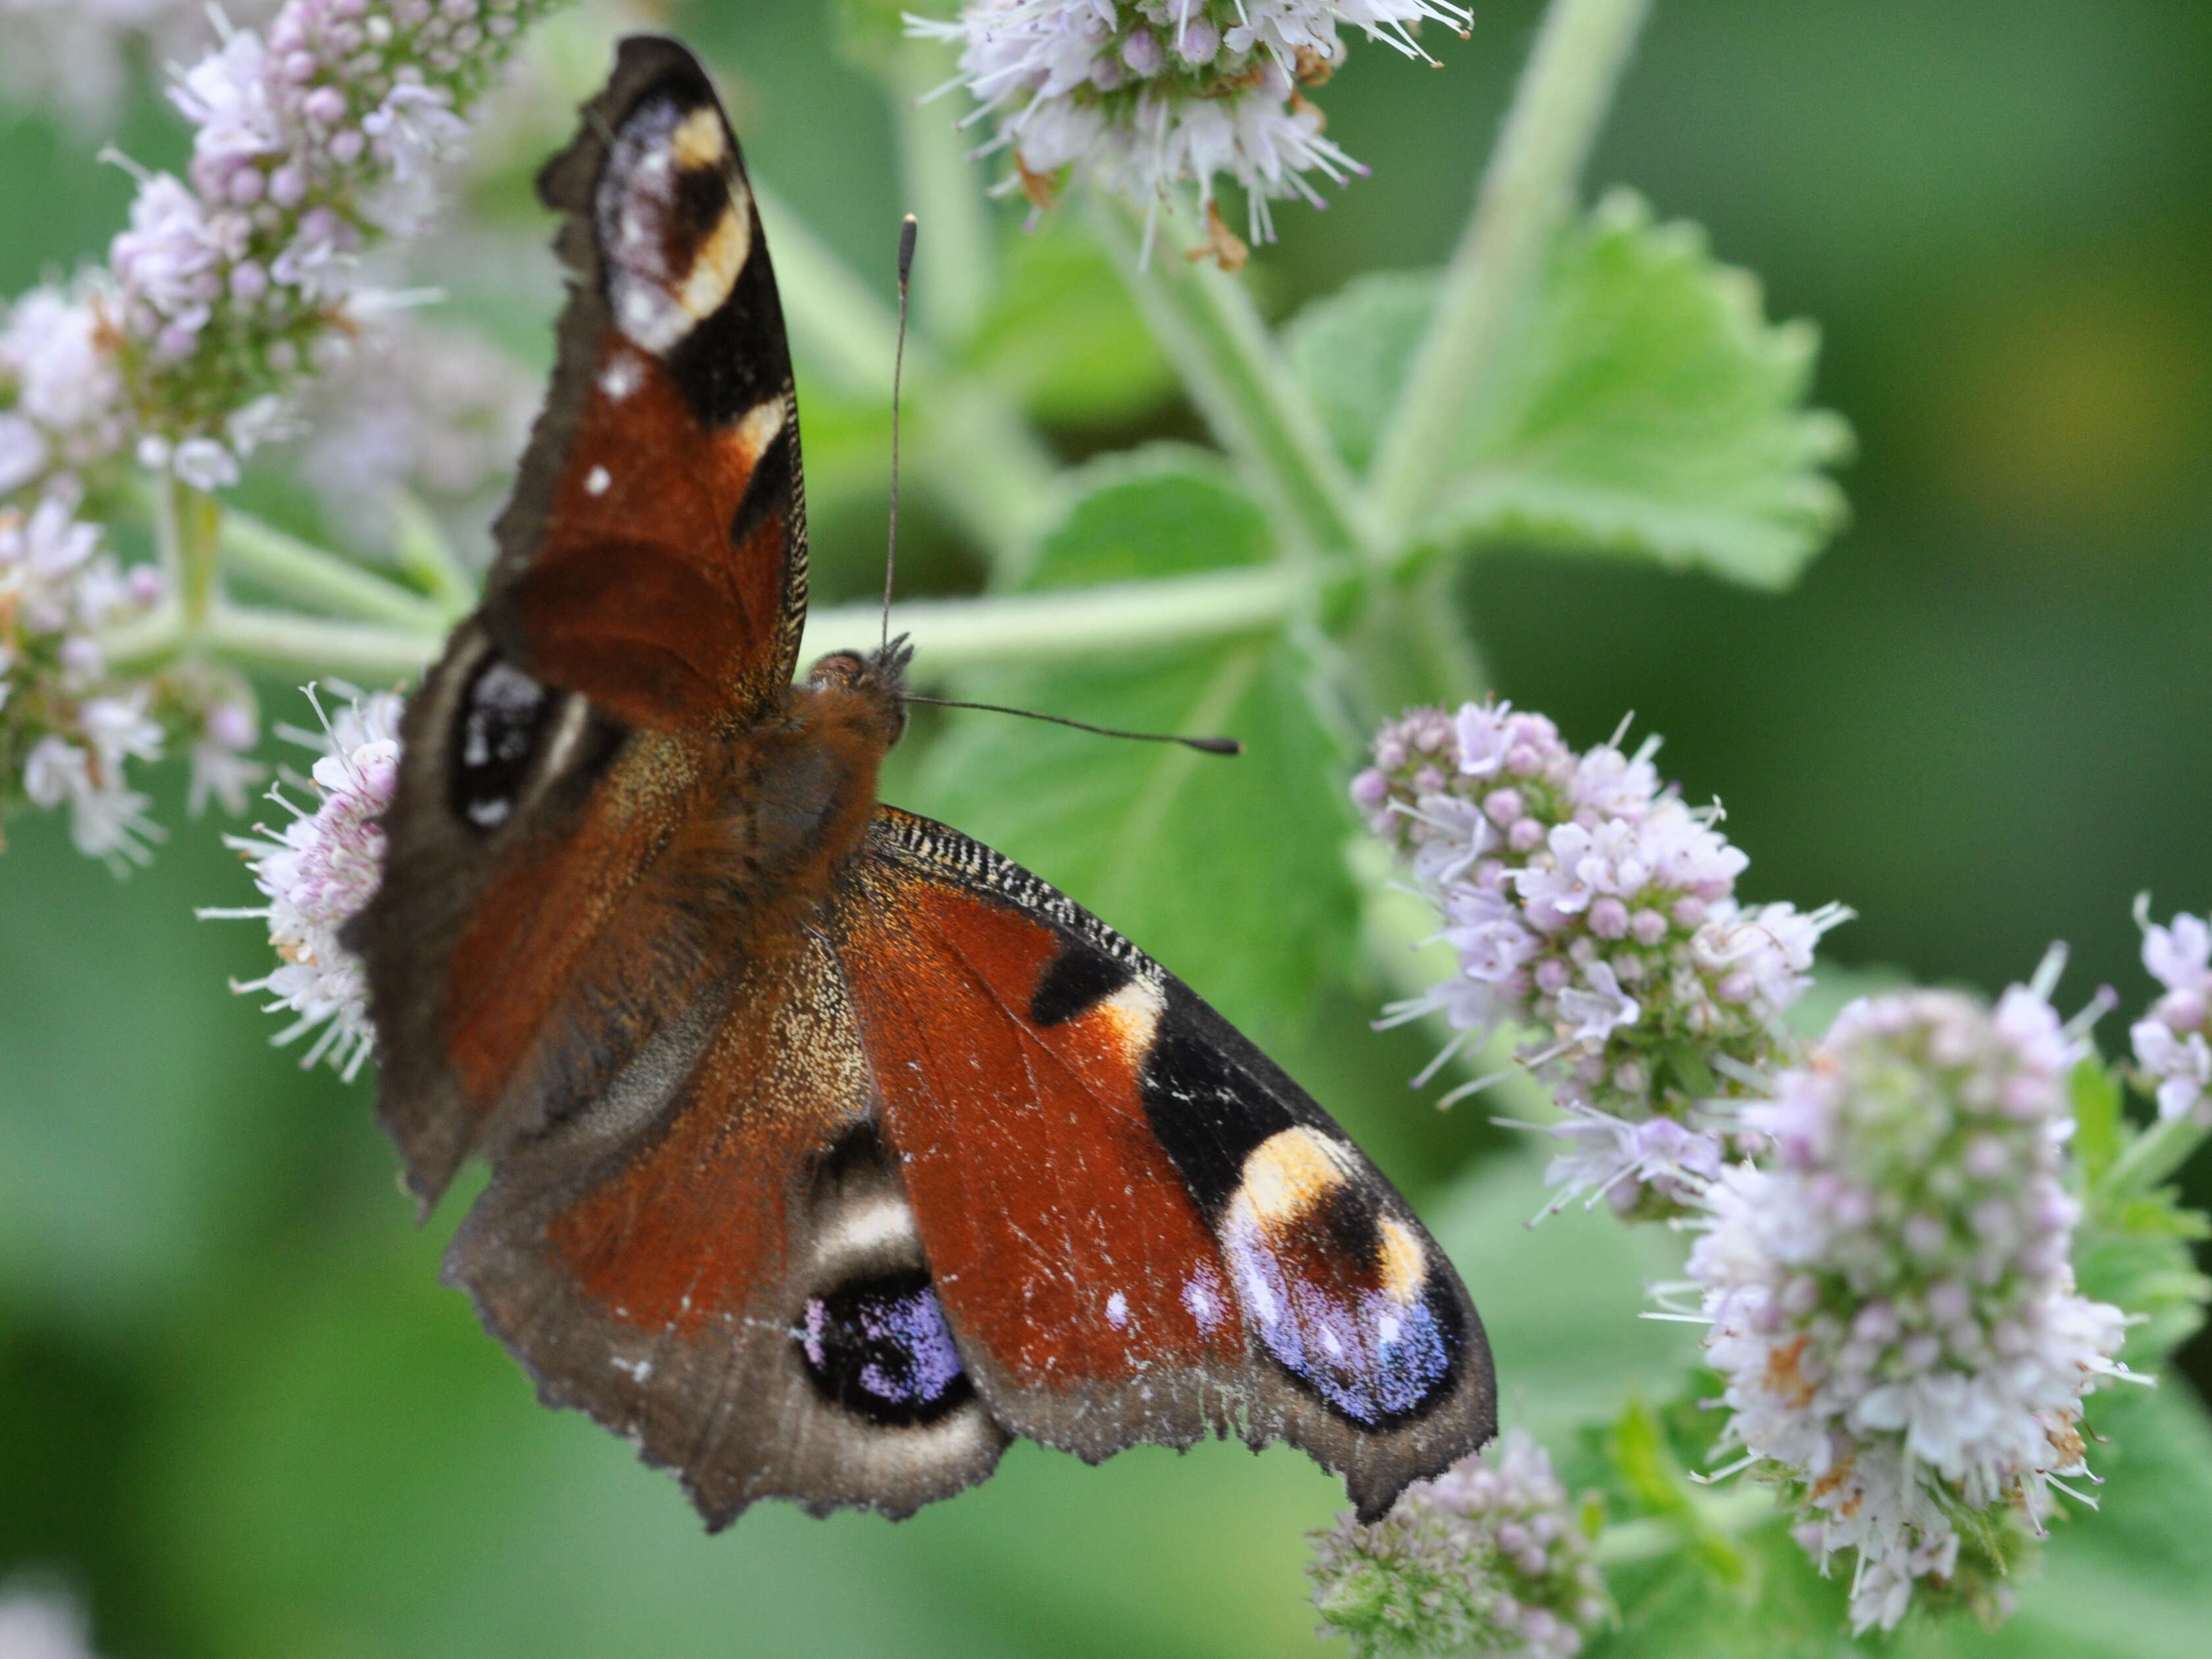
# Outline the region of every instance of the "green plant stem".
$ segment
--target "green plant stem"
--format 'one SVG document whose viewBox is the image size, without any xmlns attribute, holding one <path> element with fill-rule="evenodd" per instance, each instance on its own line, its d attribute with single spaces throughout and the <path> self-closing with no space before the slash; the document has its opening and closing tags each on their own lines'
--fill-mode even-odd
<svg viewBox="0 0 2212 1659">
<path fill-rule="evenodd" d="M 227 573 L 247 576 L 283 597 L 349 620 L 385 624 L 434 637 L 441 635 L 459 612 L 446 604 L 410 592 L 325 550 L 318 548 L 248 514 L 232 510 L 223 513 L 216 545 Z"/>
<path fill-rule="evenodd" d="M 428 633 L 373 623 L 337 621 L 260 608 L 234 605 L 218 600 L 209 614 L 198 641 L 209 653 L 243 667 L 278 673 L 342 678 L 374 688 L 410 682 L 441 647 L 444 629 Z"/>
<path fill-rule="evenodd" d="M 1090 219 L 1204 418 L 1264 501 L 1312 552 L 1354 554 L 1367 561 L 1382 560 L 1389 551 L 1310 400 L 1285 363 L 1243 284 L 1208 260 L 1188 261 L 1164 236 L 1140 264 L 1141 234 L 1131 209 L 1092 195 Z"/>
<path fill-rule="evenodd" d="M 1380 517 L 1401 535 L 1413 532 L 1449 469 L 1471 407 L 1493 387 L 1498 368 L 1538 289 L 1554 237 L 1572 208 L 1575 189 L 1650 0 L 1553 0 L 1478 191 L 1476 203 L 1443 282 L 1434 318 L 1415 358 L 1413 373 L 1378 448 L 1370 483 Z"/>
<path fill-rule="evenodd" d="M 897 604 L 891 615 L 893 632 L 910 635 L 922 674 L 957 667 L 1062 661 L 1074 656 L 1116 653 L 1146 647 L 1279 628 L 1301 601 L 1301 581 L 1286 567 L 1266 564 L 1191 576 L 1052 592 Z M 822 653 L 872 643 L 879 626 L 880 611 L 865 604 L 817 612 L 809 617 L 802 647 L 802 665 Z"/>
<path fill-rule="evenodd" d="M 1003 572 L 1017 570 L 1049 511 L 1057 465 L 1012 404 L 993 387 L 953 371 L 926 341 L 909 341 L 906 367 L 906 393 L 927 420 L 918 423 L 908 462 Z M 896 317 L 874 291 L 769 191 L 757 186 L 757 198 L 773 251 L 787 324 L 799 359 L 842 397 L 890 401 Z M 895 244 L 885 241 L 885 270 L 890 269 Z"/>
<path fill-rule="evenodd" d="M 1165 580 L 1051 592 L 901 604 L 893 613 L 894 628 L 912 636 L 925 672 L 975 665 L 1054 661 L 1191 640 L 1231 636 L 1279 627 L 1302 601 L 1300 580 L 1285 566 L 1261 566 Z M 217 598 L 196 635 L 188 631 L 180 607 L 168 604 L 102 641 L 109 661 L 122 670 L 143 670 L 175 657 L 190 644 L 240 665 L 284 673 L 339 675 L 377 685 L 412 678 L 436 654 L 444 637 L 443 623 L 424 629 L 332 619 L 224 602 Z M 881 613 L 872 604 L 818 611 L 810 617 L 802 647 L 802 663 L 832 650 L 871 644 Z"/>
<path fill-rule="evenodd" d="M 2200 1149 L 2211 1132 L 2186 1115 L 2177 1119 L 2161 1119 L 2136 1134 L 2105 1175 L 2100 1195 L 2106 1200 L 2123 1199 L 2151 1192 L 2170 1177 Z"/>
<path fill-rule="evenodd" d="M 394 488 L 386 501 L 395 522 L 394 550 L 403 571 L 423 588 L 428 598 L 450 620 L 456 620 L 474 608 L 480 596 L 477 580 L 461 562 L 442 527 L 423 503 L 408 489 Z"/>
</svg>

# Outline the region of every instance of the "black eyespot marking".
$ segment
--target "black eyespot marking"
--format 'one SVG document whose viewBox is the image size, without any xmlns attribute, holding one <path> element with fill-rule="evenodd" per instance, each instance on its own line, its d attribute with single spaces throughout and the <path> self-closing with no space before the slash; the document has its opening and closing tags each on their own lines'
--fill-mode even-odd
<svg viewBox="0 0 2212 1659">
<path fill-rule="evenodd" d="M 1217 1218 L 1243 1180 L 1244 1160 L 1252 1149 L 1296 1122 L 1288 1109 L 1250 1079 L 1231 1068 L 1218 1039 L 1206 1030 L 1190 992 L 1171 981 L 1165 1013 L 1160 1018 L 1139 1083 L 1148 1122 L 1209 1220 Z"/>
<path fill-rule="evenodd" d="M 883 1426 L 917 1426 L 939 1420 L 964 1403 L 974 1393 L 927 1273 L 910 1269 L 853 1282 L 807 1301 L 793 1335 L 810 1378 L 827 1400 Z"/>
<path fill-rule="evenodd" d="M 770 263 L 756 223 L 750 255 L 726 300 L 667 348 L 665 361 L 671 379 L 702 423 L 716 427 L 736 422 L 766 398 L 781 395 L 791 376 L 783 320 Z"/>
<path fill-rule="evenodd" d="M 794 471 L 797 462 L 793 424 L 787 411 L 784 421 L 757 459 L 732 516 L 728 537 L 732 547 L 742 547 L 770 514 L 783 508 L 792 500 L 797 483 Z M 790 526 L 786 526 L 787 540 L 790 534 Z"/>
<path fill-rule="evenodd" d="M 708 241 L 719 228 L 724 214 L 732 209 L 732 191 L 720 161 L 705 167 L 684 167 L 677 173 L 669 217 L 672 239 L 679 243 L 678 258 L 673 264 L 687 265 L 701 246 Z"/>
<path fill-rule="evenodd" d="M 453 812 L 465 823 L 485 832 L 498 828 L 510 817 L 557 702 L 546 688 L 495 654 L 489 654 L 472 677 L 459 709 L 452 748 L 450 798 Z"/>
<path fill-rule="evenodd" d="M 1071 1019 L 1122 989 L 1134 976 L 1133 969 L 1086 945 L 1071 944 L 1048 966 L 1031 998 L 1030 1017 L 1039 1028 L 1048 1028 Z"/>
</svg>

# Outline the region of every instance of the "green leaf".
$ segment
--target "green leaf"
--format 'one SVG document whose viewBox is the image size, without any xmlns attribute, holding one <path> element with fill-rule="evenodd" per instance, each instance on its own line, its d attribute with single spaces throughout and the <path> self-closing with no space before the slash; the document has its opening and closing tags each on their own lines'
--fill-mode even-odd
<svg viewBox="0 0 2212 1659">
<path fill-rule="evenodd" d="M 1044 541 L 1021 586 L 1024 590 L 1079 587 L 1265 562 L 1273 552 L 1268 522 L 1226 464 L 1211 452 L 1178 444 L 1159 444 L 1097 461 L 1076 476 L 1066 515 Z"/>
<path fill-rule="evenodd" d="M 2075 1127 L 2071 1145 L 2083 1182 L 2092 1185 L 2101 1180 L 2120 1154 L 2124 1124 L 2122 1082 L 2118 1075 L 2094 1054 L 2078 1062 L 2069 1079 L 2070 1101 Z"/>
<path fill-rule="evenodd" d="M 1412 359 L 1429 326 L 1438 276 L 1433 271 L 1370 273 L 1354 278 L 1337 293 L 1310 304 L 1295 317 L 1285 330 L 1285 344 L 1295 368 L 1304 380 L 1333 439 L 1350 466 L 1363 472 L 1372 461 L 1376 445 L 1404 387 Z"/>
<path fill-rule="evenodd" d="M 999 290 L 969 349 L 969 367 L 1020 401 L 1032 418 L 1048 424 L 1097 427 L 1135 421 L 1162 402 L 1174 388 L 1175 375 L 1107 255 L 1094 240 L 1067 223 L 1063 216 L 1049 218 L 1036 232 L 1012 239 Z"/>
<path fill-rule="evenodd" d="M 912 804 L 999 848 L 1091 908 L 1262 1038 L 1291 1027 L 1324 981 L 1352 970 L 1356 894 L 1338 849 L 1349 829 L 1338 755 L 1309 706 L 1300 659 L 1279 636 L 1261 635 L 1054 669 L 977 672 L 962 678 L 958 694 L 1133 730 L 1239 737 L 1247 751 L 1234 760 L 1201 755 L 1174 745 L 1115 741 L 1042 723 L 957 712 L 921 767 Z M 1249 563 L 1268 556 L 1267 523 L 1223 463 L 1202 452 L 1164 446 L 1085 469 L 1058 528 L 1047 537 L 1025 586 L 1061 588 Z"/>
<path fill-rule="evenodd" d="M 1809 325 L 1767 323 L 1753 277 L 1711 261 L 1700 231 L 1688 224 L 1656 225 L 1638 198 L 1617 191 L 1564 234 L 1520 343 L 1462 432 L 1451 477 L 1416 534 L 1446 546 L 1513 540 L 1649 557 L 1671 568 L 1697 567 L 1751 586 L 1781 587 L 1792 581 L 1844 516 L 1842 495 L 1821 470 L 1848 453 L 1849 431 L 1837 416 L 1804 407 L 1817 345 Z M 1367 465 L 1428 325 L 1435 278 L 1394 273 L 1361 279 L 1303 314 L 1289 331 L 1289 349 L 1348 461 Z"/>
</svg>

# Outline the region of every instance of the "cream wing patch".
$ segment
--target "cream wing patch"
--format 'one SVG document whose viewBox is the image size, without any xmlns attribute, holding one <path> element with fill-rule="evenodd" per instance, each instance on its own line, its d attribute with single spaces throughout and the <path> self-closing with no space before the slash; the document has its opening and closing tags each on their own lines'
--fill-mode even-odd
<svg viewBox="0 0 2212 1659">
<path fill-rule="evenodd" d="M 684 112 L 671 100 L 647 103 L 629 115 L 614 137 L 597 191 L 594 211 L 605 260 L 609 301 L 618 329 L 637 347 L 664 356 L 726 301 L 751 253 L 752 204 L 716 110 L 701 106 Z"/>
</svg>

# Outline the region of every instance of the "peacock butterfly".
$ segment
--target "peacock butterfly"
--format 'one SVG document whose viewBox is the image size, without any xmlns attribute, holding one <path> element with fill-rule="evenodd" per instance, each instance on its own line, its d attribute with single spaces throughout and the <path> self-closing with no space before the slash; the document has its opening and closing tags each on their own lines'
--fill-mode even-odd
<svg viewBox="0 0 2212 1659">
<path fill-rule="evenodd" d="M 904 647 L 828 656 L 793 684 L 808 591 L 799 422 L 778 293 L 739 151 L 708 77 L 675 42 L 635 37 L 540 184 L 572 281 L 549 399 L 532 435 L 483 599 L 409 703 L 382 888 L 349 936 L 366 961 L 382 1071 L 380 1112 L 426 1210 L 476 1150 L 494 1172 L 451 1245 L 445 1268 L 555 1404 L 579 1407 L 677 1473 L 712 1527 L 767 1497 L 902 1516 L 986 1477 L 1014 1434 L 1098 1460 L 1139 1441 L 1184 1447 L 1209 1434 L 1292 1442 L 1342 1475 L 1364 1517 L 1491 1437 L 1492 1366 L 1475 1310 L 1451 1266 L 1400 1196 L 1309 1096 L 1179 981 L 1048 884 L 954 830 L 876 802 L 878 763 L 902 733 Z"/>
</svg>

